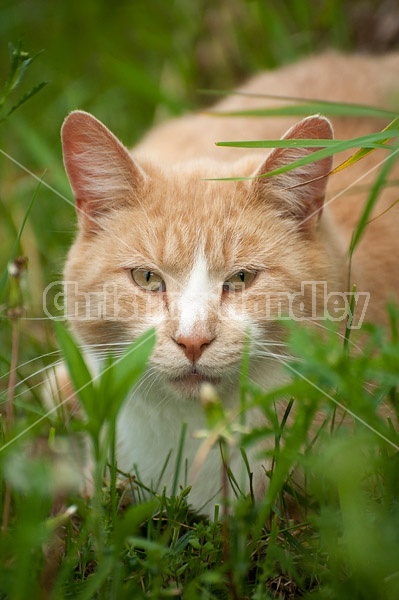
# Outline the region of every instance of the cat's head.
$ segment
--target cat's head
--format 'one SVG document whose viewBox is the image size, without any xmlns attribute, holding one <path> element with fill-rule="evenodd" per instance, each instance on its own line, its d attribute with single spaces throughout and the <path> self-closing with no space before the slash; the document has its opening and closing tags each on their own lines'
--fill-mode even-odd
<svg viewBox="0 0 399 600">
<path fill-rule="evenodd" d="M 314 290 L 302 283 L 331 281 L 333 268 L 330 245 L 325 238 L 328 234 L 321 218 L 327 176 L 331 168 L 330 157 L 269 178 L 264 175 L 312 152 L 315 148 L 278 148 L 262 159 L 252 157 L 230 165 L 215 164 L 205 159 L 164 168 L 147 160 L 136 161 L 110 131 L 91 115 L 77 110 L 68 116 L 62 130 L 64 161 L 76 202 L 80 232 L 70 251 L 65 270 L 68 314 L 74 329 L 85 344 L 97 345 L 129 343 L 152 325 L 157 329 L 157 342 L 151 365 L 155 377 L 182 396 L 197 397 L 201 382 L 208 381 L 223 390 L 237 383 L 246 335 L 251 339 L 251 366 L 261 379 L 273 380 L 274 364 L 283 351 L 283 337 L 280 319 L 290 316 L 301 318 L 323 310 L 319 296 L 314 307 Z M 301 121 L 286 134 L 285 138 L 323 139 L 332 137 L 331 125 L 325 118 L 314 116 Z M 248 180 L 219 180 L 246 175 Z"/>
</svg>

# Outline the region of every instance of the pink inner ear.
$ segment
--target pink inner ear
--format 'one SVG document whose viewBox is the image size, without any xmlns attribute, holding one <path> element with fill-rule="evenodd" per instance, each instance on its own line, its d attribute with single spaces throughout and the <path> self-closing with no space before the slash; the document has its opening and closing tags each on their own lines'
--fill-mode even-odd
<svg viewBox="0 0 399 600">
<path fill-rule="evenodd" d="M 126 149 L 110 131 L 99 121 L 91 115 L 82 111 L 75 111 L 68 116 L 62 128 L 62 138 L 64 162 L 70 183 L 76 199 L 77 207 L 83 217 L 92 222 L 95 217 L 118 206 L 122 201 L 126 202 L 129 197 L 135 194 L 137 186 L 145 176 L 142 170 L 136 165 Z"/>
<path fill-rule="evenodd" d="M 78 125 L 73 118 L 68 121 L 65 122 L 62 131 L 62 138 L 64 165 L 74 194 L 77 199 L 82 197 L 84 187 L 83 184 L 83 171 L 80 167 L 78 158 L 81 153 L 85 145 L 84 140 L 84 133 L 80 132 Z"/>
<path fill-rule="evenodd" d="M 328 176 L 332 168 L 332 157 L 327 157 L 279 175 L 258 179 L 256 187 L 258 193 L 270 185 L 281 190 L 291 190 L 291 197 L 285 201 L 285 211 L 301 219 L 308 218 L 314 213 L 320 216 L 323 205 Z M 329 121 L 323 117 L 313 116 L 302 120 L 285 133 L 282 139 L 333 139 L 332 127 Z M 262 175 L 289 164 L 312 153 L 321 147 L 309 148 L 293 148 L 278 148 L 272 151 L 258 171 L 258 175 Z"/>
<path fill-rule="evenodd" d="M 313 116 L 302 120 L 286 132 L 282 139 L 333 139 L 333 134 L 332 126 L 329 121 L 323 117 Z M 266 173 L 295 161 L 320 148 L 293 148 L 279 148 L 273 151 L 268 157 L 264 166 L 268 168 L 262 172 Z M 297 170 L 299 173 L 302 168 L 305 176 L 307 171 L 315 171 L 313 178 L 320 176 L 326 175 L 330 172 L 333 158 L 329 157 L 300 168 L 292 172 L 295 177 Z"/>
<path fill-rule="evenodd" d="M 79 111 L 75 111 L 67 118 L 62 129 L 62 134 L 64 161 L 70 182 L 76 197 L 81 200 L 99 199 L 107 195 L 112 190 L 117 190 L 121 183 L 118 179 L 124 175 L 131 171 L 132 161 L 127 151 L 112 133 L 99 121 L 89 114 Z"/>
<path fill-rule="evenodd" d="M 297 123 L 290 129 L 286 133 L 283 137 L 283 139 L 330 139 L 334 138 L 332 126 L 329 120 L 323 117 L 317 115 L 308 117 Z"/>
</svg>

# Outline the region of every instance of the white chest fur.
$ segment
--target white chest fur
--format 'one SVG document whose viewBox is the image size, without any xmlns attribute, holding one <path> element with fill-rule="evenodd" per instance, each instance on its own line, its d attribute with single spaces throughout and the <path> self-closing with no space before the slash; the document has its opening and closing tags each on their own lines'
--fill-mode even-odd
<svg viewBox="0 0 399 600">
<path fill-rule="evenodd" d="M 179 486 L 191 485 L 192 489 L 188 499 L 195 509 L 213 515 L 214 504 L 221 501 L 222 475 L 223 466 L 220 450 L 218 446 L 212 448 L 195 474 L 192 467 L 203 440 L 196 437 L 196 433 L 205 427 L 203 411 L 199 401 L 179 399 L 171 396 L 166 397 L 158 396 L 158 400 L 154 401 L 154 397 L 144 397 L 137 392 L 131 396 L 122 409 L 118 423 L 118 467 L 123 471 L 131 474 L 137 472 L 142 483 L 160 493 L 166 487 L 167 494 L 171 494 L 176 475 L 179 443 L 182 433 L 183 423 L 187 427 L 185 436 L 181 463 L 177 481 Z M 238 450 L 230 458 L 230 466 L 238 479 L 244 466 Z"/>
</svg>

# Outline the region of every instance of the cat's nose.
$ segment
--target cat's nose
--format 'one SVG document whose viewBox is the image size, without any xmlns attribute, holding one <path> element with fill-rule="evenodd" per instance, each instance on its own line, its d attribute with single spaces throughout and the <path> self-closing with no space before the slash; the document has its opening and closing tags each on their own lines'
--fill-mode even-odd
<svg viewBox="0 0 399 600">
<path fill-rule="evenodd" d="M 181 335 L 176 338 L 177 339 L 173 338 L 177 345 L 181 347 L 184 353 L 189 360 L 194 363 L 194 362 L 198 361 L 204 351 L 212 342 L 214 338 L 207 336 L 183 336 Z"/>
</svg>

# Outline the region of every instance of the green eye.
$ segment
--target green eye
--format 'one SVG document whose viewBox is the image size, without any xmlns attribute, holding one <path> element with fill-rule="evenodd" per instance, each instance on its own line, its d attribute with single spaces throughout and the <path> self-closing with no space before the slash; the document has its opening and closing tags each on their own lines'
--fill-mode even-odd
<svg viewBox="0 0 399 600">
<path fill-rule="evenodd" d="M 223 287 L 223 291 L 228 292 L 233 292 L 242 291 L 249 287 L 252 283 L 256 277 L 256 272 L 250 271 L 240 270 L 232 275 L 231 277 L 224 282 Z"/>
<path fill-rule="evenodd" d="M 147 291 L 156 292 L 164 292 L 166 288 L 165 284 L 161 276 L 153 271 L 139 268 L 131 270 L 131 273 L 133 280 L 138 286 Z"/>
</svg>

